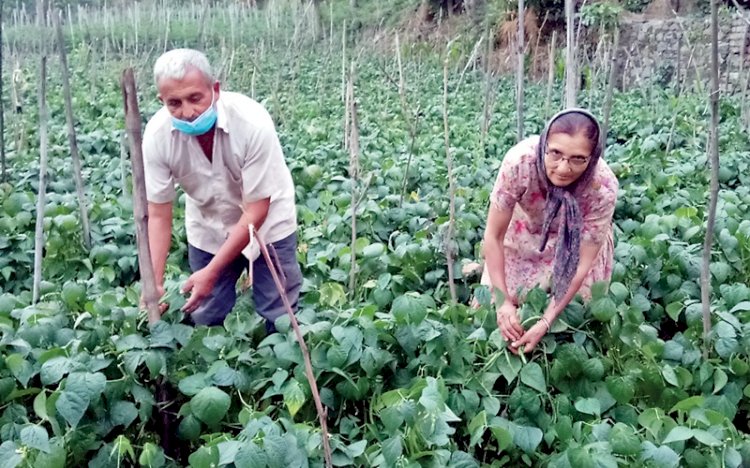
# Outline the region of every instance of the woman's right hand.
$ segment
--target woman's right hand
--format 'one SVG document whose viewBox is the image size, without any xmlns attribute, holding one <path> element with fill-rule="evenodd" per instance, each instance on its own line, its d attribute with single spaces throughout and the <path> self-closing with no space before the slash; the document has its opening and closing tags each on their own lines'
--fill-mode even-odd
<svg viewBox="0 0 750 468">
<path fill-rule="evenodd" d="M 511 343 L 516 341 L 522 337 L 524 333 L 524 329 L 521 325 L 518 315 L 517 308 L 512 302 L 506 300 L 496 311 L 497 322 L 502 336 L 507 342 Z"/>
</svg>

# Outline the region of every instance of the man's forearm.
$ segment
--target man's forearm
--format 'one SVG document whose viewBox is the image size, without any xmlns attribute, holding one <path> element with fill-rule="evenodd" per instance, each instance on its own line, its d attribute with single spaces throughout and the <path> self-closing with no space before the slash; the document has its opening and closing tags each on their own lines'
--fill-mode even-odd
<svg viewBox="0 0 750 468">
<path fill-rule="evenodd" d="M 266 218 L 270 201 L 265 200 L 246 209 L 240 219 L 230 232 L 229 236 L 211 261 L 206 267 L 214 271 L 217 275 L 237 257 L 248 244 L 250 239 L 248 226 L 252 225 L 258 230 Z"/>
<path fill-rule="evenodd" d="M 152 264 L 156 281 L 158 285 L 162 285 L 164 277 L 166 263 L 171 243 L 172 220 L 161 217 L 153 217 L 149 216 L 148 226 L 149 232 L 149 245 Z"/>
</svg>

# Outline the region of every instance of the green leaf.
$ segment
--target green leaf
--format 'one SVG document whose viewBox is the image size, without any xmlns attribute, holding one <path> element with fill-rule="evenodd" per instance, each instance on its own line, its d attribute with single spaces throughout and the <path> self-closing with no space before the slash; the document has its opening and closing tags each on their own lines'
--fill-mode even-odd
<svg viewBox="0 0 750 468">
<path fill-rule="evenodd" d="M 284 390 L 283 397 L 284 403 L 291 416 L 294 417 L 302 406 L 303 406 L 306 400 L 306 396 L 297 380 L 290 380 L 285 389 Z"/>
<path fill-rule="evenodd" d="M 200 422 L 196 417 L 190 414 L 183 418 L 178 427 L 178 436 L 183 439 L 192 441 L 197 440 L 201 433 L 201 426 Z"/>
<path fill-rule="evenodd" d="M 36 415 L 42 420 L 48 420 L 49 418 L 46 407 L 47 403 L 46 390 L 41 390 L 34 399 L 33 404 L 33 408 Z"/>
<path fill-rule="evenodd" d="M 55 357 L 48 360 L 42 365 L 40 372 L 40 378 L 45 387 L 58 382 L 70 371 L 71 365 L 71 361 L 66 357 Z"/>
<path fill-rule="evenodd" d="M 596 416 L 600 416 L 601 412 L 601 405 L 598 399 L 594 398 L 580 398 L 575 402 L 574 406 L 577 411 L 584 414 Z"/>
<path fill-rule="evenodd" d="M 695 408 L 700 408 L 704 406 L 705 397 L 698 395 L 682 400 L 674 405 L 670 412 L 679 411 L 687 412 Z"/>
<path fill-rule="evenodd" d="M 546 393 L 547 389 L 544 374 L 540 366 L 536 363 L 532 362 L 527 364 L 521 369 L 520 376 L 521 382 L 530 387 L 542 393 Z"/>
<path fill-rule="evenodd" d="M 641 446 L 640 441 L 633 428 L 623 423 L 616 423 L 611 430 L 609 438 L 614 453 L 628 456 L 640 454 Z"/>
<path fill-rule="evenodd" d="M 21 443 L 30 448 L 40 450 L 49 454 L 50 451 L 49 436 L 47 432 L 43 427 L 36 425 L 30 425 L 23 428 L 20 433 Z"/>
<path fill-rule="evenodd" d="M 444 408 L 444 400 L 438 388 L 438 380 L 432 377 L 428 377 L 426 380 L 428 385 L 423 389 L 419 402 L 426 410 L 431 412 L 440 411 Z"/>
<path fill-rule="evenodd" d="M 666 308 L 666 312 L 673 321 L 677 321 L 684 307 L 682 303 L 678 302 L 673 302 L 668 304 Z"/>
<path fill-rule="evenodd" d="M 0 446 L 0 468 L 14 468 L 20 464 L 23 460 L 23 456 L 17 451 L 17 447 L 15 443 L 11 441 L 5 441 Z"/>
<path fill-rule="evenodd" d="M 402 435 L 397 435 L 385 440 L 382 444 L 381 449 L 382 454 L 386 462 L 390 465 L 395 465 L 397 461 L 401 456 L 403 452 L 402 439 Z"/>
<path fill-rule="evenodd" d="M 206 387 L 191 399 L 191 409 L 194 415 L 201 421 L 210 426 L 215 425 L 223 419 L 227 412 L 230 406 L 231 400 L 229 395 L 217 387 Z"/>
<path fill-rule="evenodd" d="M 693 429 L 683 426 L 676 426 L 670 431 L 662 442 L 664 444 L 665 444 L 687 440 L 693 437 L 694 434 Z"/>
<path fill-rule="evenodd" d="M 14 353 L 9 355 L 5 358 L 5 363 L 8 368 L 16 379 L 20 382 L 23 387 L 27 386 L 29 381 L 34 374 L 34 370 L 29 362 L 25 360 L 21 354 Z"/>
<path fill-rule="evenodd" d="M 714 373 L 714 386 L 713 393 L 716 394 L 725 387 L 728 382 L 728 376 L 724 371 L 720 369 L 716 369 Z"/>
<path fill-rule="evenodd" d="M 234 464 L 237 468 L 265 468 L 268 464 L 268 458 L 263 449 L 251 441 L 245 441 L 238 451 L 235 457 Z"/>
<path fill-rule="evenodd" d="M 543 433 L 539 428 L 527 426 L 514 425 L 513 430 L 513 443 L 525 452 L 530 454 L 533 453 L 541 442 L 543 437 Z"/>
<path fill-rule="evenodd" d="M 397 324 L 413 324 L 418 325 L 423 321 L 427 314 L 427 307 L 422 297 L 414 293 L 408 293 L 394 299 L 391 307 L 391 311 Z"/>
<path fill-rule="evenodd" d="M 616 305 L 612 299 L 608 297 L 602 297 L 602 298 L 594 300 L 590 302 L 590 307 L 592 314 L 596 320 L 603 322 L 609 322 L 612 317 L 617 313 L 617 309 Z"/>
<path fill-rule="evenodd" d="M 676 452 L 666 445 L 663 445 L 658 448 L 648 441 L 643 443 L 641 457 L 645 460 L 652 460 L 659 468 L 674 468 L 679 466 L 680 457 Z"/>
<path fill-rule="evenodd" d="M 79 395 L 88 395 L 88 400 L 93 400 L 99 397 L 106 387 L 106 377 L 100 372 L 95 373 L 81 372 L 74 372 L 69 374 L 66 380 L 65 391 L 75 393 Z"/>
<path fill-rule="evenodd" d="M 166 463 L 166 459 L 163 450 L 155 444 L 151 442 L 146 442 L 144 445 L 138 461 L 141 466 L 151 468 L 158 468 L 163 467 Z"/>
<path fill-rule="evenodd" d="M 499 452 L 501 452 L 511 446 L 513 442 L 513 436 L 510 431 L 506 429 L 501 427 L 491 426 L 490 430 L 498 445 Z"/>
<path fill-rule="evenodd" d="M 469 454 L 465 452 L 461 451 L 456 451 L 451 454 L 451 458 L 448 464 L 451 468 L 479 468 L 479 463 Z"/>
<path fill-rule="evenodd" d="M 472 447 L 481 441 L 483 435 L 487 427 L 487 415 L 484 411 L 480 411 L 470 422 L 468 426 L 468 430 L 470 435 L 470 442 L 469 447 Z"/>
<path fill-rule="evenodd" d="M 512 383 L 518 375 L 523 365 L 519 357 L 511 354 L 509 351 L 505 350 L 497 360 L 497 365 L 498 369 L 506 380 L 508 384 Z"/>
<path fill-rule="evenodd" d="M 693 436 L 696 440 L 705 445 L 712 446 L 721 446 L 723 442 L 710 433 L 704 430 L 700 429 L 693 429 Z"/>
<path fill-rule="evenodd" d="M 219 466 L 220 455 L 217 446 L 202 446 L 190 455 L 188 460 L 191 468 L 215 468 Z"/>
<path fill-rule="evenodd" d="M 90 401 L 87 394 L 81 395 L 67 390 L 62 392 L 55 404 L 57 411 L 66 421 L 71 427 L 75 428 L 80 421 L 89 405 Z"/>
<path fill-rule="evenodd" d="M 112 424 L 116 426 L 119 425 L 127 427 L 135 420 L 138 415 L 137 409 L 134 403 L 127 401 L 117 401 L 112 406 L 110 413 L 110 419 Z"/>
<path fill-rule="evenodd" d="M 194 396 L 207 386 L 206 377 L 205 373 L 198 373 L 191 375 L 184 378 L 178 383 L 178 387 L 181 392 L 186 395 L 190 396 Z"/>
<path fill-rule="evenodd" d="M 593 468 L 596 466 L 594 460 L 592 456 L 586 448 L 582 447 L 571 447 L 566 450 L 567 457 L 571 467 L 580 468 Z"/>
</svg>

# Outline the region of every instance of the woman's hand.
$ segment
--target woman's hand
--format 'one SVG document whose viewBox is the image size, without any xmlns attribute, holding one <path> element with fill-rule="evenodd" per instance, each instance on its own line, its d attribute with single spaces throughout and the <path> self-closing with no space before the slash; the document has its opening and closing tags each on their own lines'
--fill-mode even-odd
<svg viewBox="0 0 750 468">
<path fill-rule="evenodd" d="M 549 330 L 548 323 L 545 319 L 537 321 L 531 328 L 525 332 L 521 338 L 515 341 L 510 344 L 510 349 L 515 352 L 521 347 L 523 346 L 523 354 L 531 352 L 546 334 Z"/>
<path fill-rule="evenodd" d="M 501 334 L 506 341 L 510 343 L 521 339 L 524 334 L 524 330 L 520 322 L 516 306 L 511 302 L 506 300 L 496 311 L 497 321 Z"/>
</svg>

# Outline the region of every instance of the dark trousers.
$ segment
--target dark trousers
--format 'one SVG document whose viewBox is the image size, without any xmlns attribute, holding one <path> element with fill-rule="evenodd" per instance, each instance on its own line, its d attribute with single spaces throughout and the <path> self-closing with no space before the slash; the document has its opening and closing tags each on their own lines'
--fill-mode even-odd
<svg viewBox="0 0 750 468">
<path fill-rule="evenodd" d="M 214 326 L 223 324 L 224 320 L 236 303 L 236 283 L 248 263 L 244 256 L 240 255 L 221 272 L 210 295 L 206 297 L 196 311 L 189 315 L 194 324 Z M 269 333 L 275 331 L 274 324 L 275 320 L 286 313 L 282 300 L 265 259 L 262 254 L 253 263 L 253 296 L 256 312 L 266 320 L 266 329 Z M 289 236 L 268 246 L 269 253 L 279 275 L 287 297 L 294 312 L 296 312 L 302 281 L 302 273 L 296 258 L 297 241 L 296 232 Z M 215 256 L 189 244 L 188 256 L 190 268 L 194 272 L 204 268 Z"/>
</svg>

